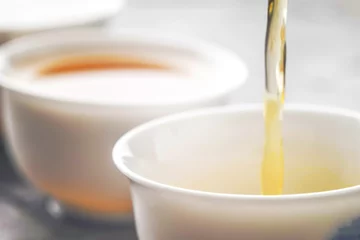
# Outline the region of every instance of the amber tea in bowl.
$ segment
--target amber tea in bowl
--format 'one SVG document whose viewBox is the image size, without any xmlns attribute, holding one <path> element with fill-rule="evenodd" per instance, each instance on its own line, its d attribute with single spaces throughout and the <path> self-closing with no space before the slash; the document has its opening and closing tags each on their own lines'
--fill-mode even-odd
<svg viewBox="0 0 360 240">
<path fill-rule="evenodd" d="M 63 208 L 76 213 L 97 217 L 117 217 L 130 214 L 132 209 L 127 180 L 124 176 L 119 175 L 112 161 L 111 154 L 112 147 L 119 136 L 139 124 L 160 116 L 195 108 L 225 104 L 230 95 L 243 84 L 247 76 L 247 71 L 241 59 L 232 52 L 202 41 L 180 36 L 172 36 L 137 30 L 126 30 L 114 33 L 98 29 L 76 29 L 78 30 L 56 31 L 33 35 L 17 39 L 3 46 L 0 51 L 2 56 L 1 68 L 2 76 L 0 80 L 4 95 L 5 133 L 8 147 L 19 172 L 35 187 L 61 204 Z"/>
</svg>

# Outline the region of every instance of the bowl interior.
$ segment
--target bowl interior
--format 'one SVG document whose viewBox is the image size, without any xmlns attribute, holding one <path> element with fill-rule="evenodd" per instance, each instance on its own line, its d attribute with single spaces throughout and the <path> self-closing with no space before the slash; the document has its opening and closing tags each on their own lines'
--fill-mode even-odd
<svg viewBox="0 0 360 240">
<path fill-rule="evenodd" d="M 263 114 L 261 106 L 255 107 L 228 107 L 182 114 L 154 121 L 134 129 L 120 139 L 114 150 L 114 158 L 121 171 L 131 179 L 137 181 L 150 181 L 154 184 L 164 184 L 171 187 L 210 192 L 232 194 L 247 194 L 256 195 L 261 194 L 260 173 L 264 140 Z M 297 194 L 333 190 L 358 185 L 360 181 L 360 151 L 357 147 L 360 143 L 360 118 L 356 113 L 320 108 L 298 107 L 291 107 L 285 110 L 283 129 L 284 133 L 285 176 L 285 194 Z"/>
<path fill-rule="evenodd" d="M 131 61 L 133 58 L 155 63 L 164 66 L 172 71 L 190 78 L 199 93 L 194 97 L 187 99 L 185 95 L 183 100 L 178 100 L 173 104 L 182 103 L 192 103 L 207 100 L 226 95 L 234 91 L 243 84 L 247 76 L 247 70 L 242 60 L 232 52 L 197 39 L 191 39 L 186 37 L 152 33 L 139 30 L 126 30 L 113 33 L 98 29 L 79 29 L 75 30 L 58 31 L 31 35 L 12 41 L 1 48 L 2 58 L 1 64 L 2 72 L 6 77 L 1 78 L 1 85 L 6 88 L 24 93 L 62 101 L 69 100 L 56 94 L 37 91 L 28 80 L 28 76 L 21 71 L 28 63 L 32 64 L 37 59 L 43 59 L 67 56 L 107 54 L 115 55 Z M 126 101 L 127 105 L 132 103 Z"/>
</svg>

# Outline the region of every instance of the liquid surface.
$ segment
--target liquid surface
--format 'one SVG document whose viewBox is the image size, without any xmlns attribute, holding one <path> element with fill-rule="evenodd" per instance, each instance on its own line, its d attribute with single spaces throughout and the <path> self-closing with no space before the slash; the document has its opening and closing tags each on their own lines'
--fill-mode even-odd
<svg viewBox="0 0 360 240">
<path fill-rule="evenodd" d="M 286 41 L 285 36 L 287 12 L 287 0 L 269 0 L 268 11 L 268 21 L 266 39 L 265 56 L 266 78 L 266 85 L 265 108 L 264 114 L 265 122 L 265 140 L 264 153 L 262 167 L 262 193 L 265 195 L 275 195 L 282 194 L 284 182 L 284 162 L 281 127 L 282 114 L 285 92 L 285 78 L 286 56 Z"/>
<path fill-rule="evenodd" d="M 96 102 L 113 103 L 127 103 L 144 104 L 169 103 L 197 99 L 202 93 L 206 94 L 213 89 L 213 85 L 204 83 L 203 79 L 194 78 L 190 74 L 186 74 L 161 64 L 133 58 L 108 55 L 95 55 L 93 56 L 76 56 L 61 58 L 46 64 L 38 68 L 34 77 L 35 81 L 28 82 L 30 87 L 41 93 L 75 101 L 87 101 L 96 100 Z"/>
<path fill-rule="evenodd" d="M 40 67 L 37 72 L 39 76 L 47 76 L 57 74 L 71 73 L 72 72 L 101 70 L 110 69 L 120 69 L 124 70 L 135 69 L 141 70 L 141 69 L 164 70 L 170 70 L 170 68 L 166 66 L 156 63 L 147 61 L 140 59 L 128 57 L 123 57 L 114 55 L 106 54 L 98 54 L 94 55 L 86 55 L 63 57 L 47 63 Z"/>
<path fill-rule="evenodd" d="M 258 195 L 262 194 L 261 184 L 259 180 L 258 165 L 250 165 L 243 162 L 227 161 L 223 164 L 216 164 L 204 167 L 202 164 L 197 163 L 195 158 L 190 170 L 186 165 L 180 163 L 172 164 L 150 164 L 144 168 L 136 168 L 135 170 L 143 176 L 154 181 L 181 188 L 201 191 L 213 193 L 235 194 Z M 287 159 L 292 165 L 286 169 L 285 183 L 281 194 L 296 194 L 313 193 L 340 189 L 357 185 L 360 181 L 359 177 L 353 174 L 349 175 L 347 171 L 338 167 L 342 160 L 339 155 L 333 154 L 333 158 L 327 157 L 326 148 L 320 150 L 318 156 L 311 155 L 312 159 L 316 158 L 320 163 L 314 164 L 301 156 L 290 154 Z M 238 169 L 247 169 L 239 175 Z M 333 165 L 329 164 L 329 160 L 337 161 Z"/>
<path fill-rule="evenodd" d="M 155 103 L 164 103 L 179 101 L 196 98 L 201 87 L 199 82 L 179 75 L 175 73 L 146 70 L 139 71 L 133 70 L 98 70 L 91 72 L 76 72 L 69 74 L 62 74 L 41 78 L 42 81 L 34 81 L 31 85 L 36 91 L 48 94 L 53 94 L 59 97 L 67 99 L 85 101 L 94 99 L 98 102 L 125 103 L 136 103 L 140 104 Z"/>
</svg>

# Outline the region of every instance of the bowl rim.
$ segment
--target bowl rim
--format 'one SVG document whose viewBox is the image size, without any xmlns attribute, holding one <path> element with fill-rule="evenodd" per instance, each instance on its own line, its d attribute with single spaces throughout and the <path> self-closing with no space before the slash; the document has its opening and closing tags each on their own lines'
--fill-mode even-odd
<svg viewBox="0 0 360 240">
<path fill-rule="evenodd" d="M 93 24 L 104 21 L 109 20 L 117 15 L 128 6 L 128 0 L 111 0 L 101 12 L 99 12 L 88 14 L 77 19 L 67 19 L 64 21 L 51 24 L 44 22 L 39 25 L 35 26 L 34 25 L 28 26 L 15 25 L 11 26 L 0 26 L 0 33 L 7 35 L 11 38 L 13 38 L 13 34 L 15 36 L 27 34 L 36 33 L 44 31 L 49 31 L 59 29 L 63 29 L 77 27 L 85 26 L 89 24 Z"/>
<path fill-rule="evenodd" d="M 130 154 L 127 145 L 128 142 L 139 134 L 150 129 L 169 123 L 190 119 L 196 117 L 238 113 L 255 112 L 263 111 L 263 104 L 257 103 L 250 103 L 248 104 L 232 105 L 193 110 L 174 114 L 152 120 L 136 127 L 126 133 L 115 143 L 112 154 L 114 163 L 120 172 L 129 179 L 131 183 L 140 185 L 149 189 L 195 197 L 215 200 L 238 201 L 242 201 L 252 203 L 257 202 L 269 204 L 281 204 L 285 202 L 307 201 L 311 201 L 327 199 L 336 199 L 345 195 L 351 195 L 360 193 L 360 185 L 340 189 L 321 192 L 270 196 L 257 195 L 235 194 L 214 193 L 177 187 L 152 180 L 146 178 L 128 168 L 123 157 L 126 154 Z M 295 103 L 285 106 L 285 112 L 292 112 L 334 115 L 337 117 L 343 117 L 356 119 L 360 121 L 360 113 L 356 111 L 348 109 L 321 105 L 305 104 L 300 104 Z"/>
<path fill-rule="evenodd" d="M 231 50 L 198 38 L 179 34 L 167 33 L 146 29 L 123 29 L 116 31 L 95 27 L 49 31 L 41 33 L 35 33 L 17 38 L 6 43 L 0 47 L 0 86 L 7 90 L 31 97 L 43 100 L 52 101 L 59 103 L 66 103 L 105 107 L 110 106 L 135 108 L 168 107 L 189 106 L 206 103 L 212 101 L 228 96 L 241 87 L 246 81 L 248 77 L 248 68 L 242 59 Z M 89 44 L 93 41 L 107 41 L 122 40 L 133 41 L 135 45 L 139 45 L 143 44 L 166 47 L 169 46 L 178 49 L 184 49 L 190 52 L 195 52 L 210 59 L 216 59 L 217 62 L 223 61 L 227 61 L 226 68 L 221 68 L 223 75 L 231 68 L 232 79 L 236 79 L 236 81 L 224 81 L 223 78 L 217 77 L 215 81 L 222 81 L 222 87 L 205 94 L 200 94 L 200 97 L 183 100 L 167 102 L 149 103 L 144 102 L 140 103 L 128 102 L 100 102 L 95 99 L 91 100 L 77 100 L 60 97 L 36 91 L 32 88 L 28 87 L 20 81 L 13 81 L 7 77 L 5 70 L 8 66 L 7 59 L 19 48 L 31 49 L 32 48 L 41 47 L 45 44 L 50 44 L 50 47 L 57 48 L 50 40 L 59 38 L 61 43 L 71 43 L 85 38 L 86 38 Z"/>
</svg>

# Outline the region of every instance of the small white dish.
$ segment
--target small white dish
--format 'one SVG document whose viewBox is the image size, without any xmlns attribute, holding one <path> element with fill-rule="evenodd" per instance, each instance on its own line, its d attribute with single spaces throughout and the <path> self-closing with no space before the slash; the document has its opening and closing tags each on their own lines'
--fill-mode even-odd
<svg viewBox="0 0 360 240">
<path fill-rule="evenodd" d="M 127 0 L 52 0 L 11 0 L 9 1 L 2 1 L 0 5 L 0 41 L 8 40 L 23 35 L 41 31 L 73 27 L 85 26 L 102 22 L 106 20 L 110 19 L 118 14 L 120 10 L 124 8 Z"/>
</svg>

